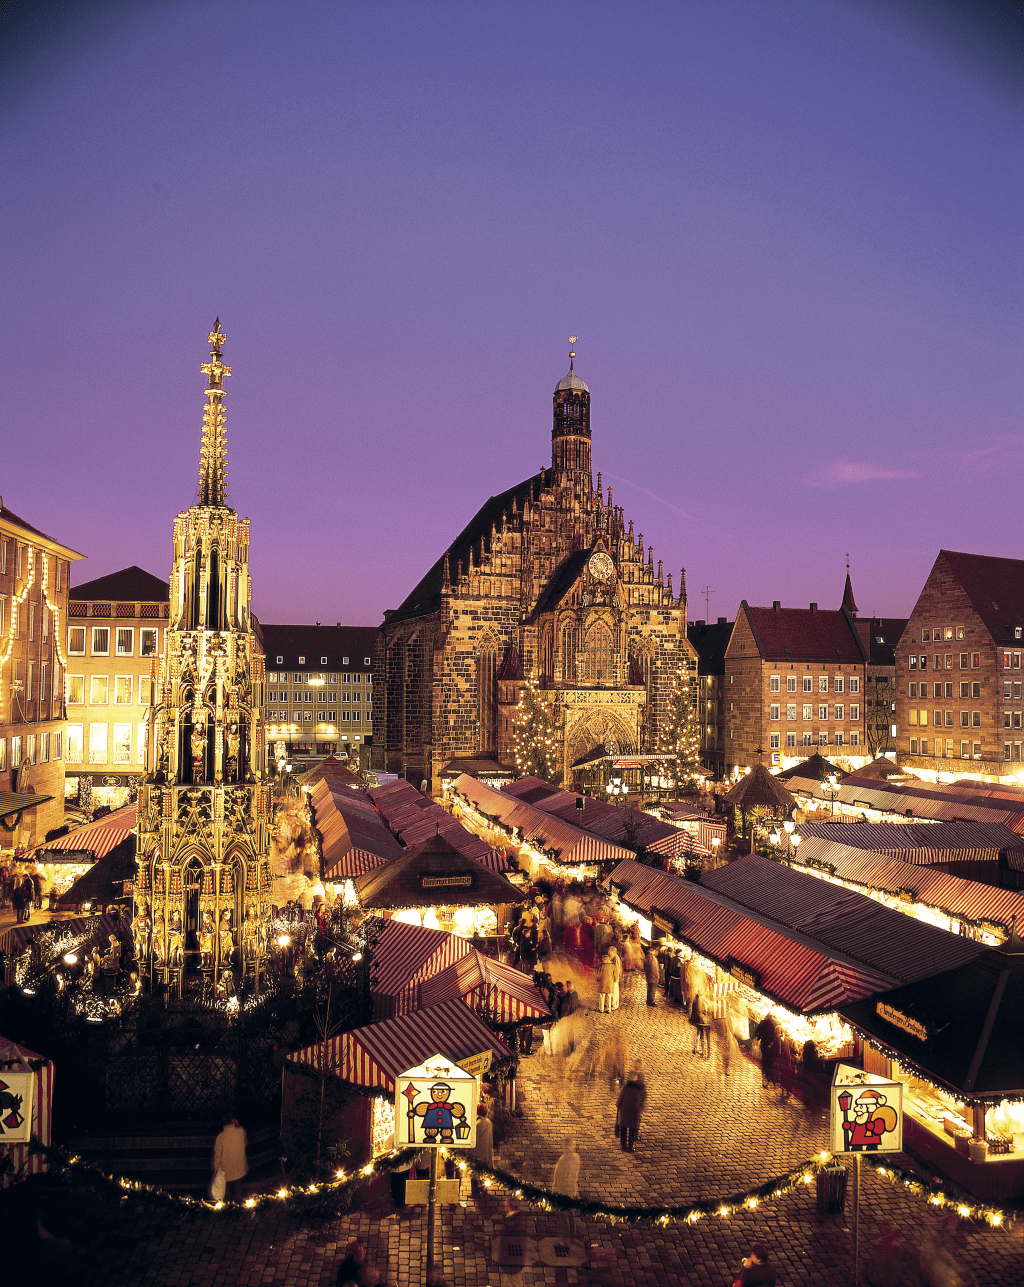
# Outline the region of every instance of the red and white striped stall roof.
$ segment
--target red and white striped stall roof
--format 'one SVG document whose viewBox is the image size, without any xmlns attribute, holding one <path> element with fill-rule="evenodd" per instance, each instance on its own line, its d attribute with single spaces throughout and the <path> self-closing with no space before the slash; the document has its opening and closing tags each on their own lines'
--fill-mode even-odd
<svg viewBox="0 0 1024 1287">
<path fill-rule="evenodd" d="M 42 1060 L 42 1065 L 35 1073 L 35 1089 L 33 1099 L 31 1133 L 47 1146 L 51 1145 L 52 1102 L 55 1067 L 53 1063 L 32 1051 L 0 1036 L 0 1081 L 6 1071 L 25 1071 L 21 1060 L 36 1062 Z M 12 1175 L 4 1174 L 2 1184 L 4 1188 L 17 1179 L 29 1174 L 39 1174 L 46 1170 L 46 1161 L 42 1154 L 31 1152 L 29 1144 L 11 1144 L 3 1150 L 14 1171 Z"/>
<path fill-rule="evenodd" d="M 808 1013 L 832 1010 L 846 998 L 862 999 L 891 986 L 886 980 L 925 977 L 976 955 L 983 947 L 908 918 L 856 893 L 850 895 L 857 903 L 835 907 L 848 892 L 809 877 L 798 877 L 823 892 L 844 927 L 837 936 L 853 940 L 854 951 L 829 942 L 829 916 L 816 914 L 823 901 L 807 890 L 805 915 L 798 917 L 791 907 L 790 918 L 800 920 L 799 929 L 788 923 L 777 906 L 768 915 L 708 886 L 714 873 L 706 874 L 700 886 L 632 861 L 617 866 L 608 879 L 622 890 L 623 900 L 646 916 L 658 911 L 676 924 L 681 939 L 728 970 L 734 962 L 757 972 L 761 991 L 797 1011 Z M 858 904 L 869 904 L 874 911 L 887 913 L 888 933 L 898 943 L 908 940 L 924 951 L 921 960 L 909 965 L 906 952 L 880 952 L 876 942 L 874 954 L 886 957 L 885 966 L 871 958 L 871 919 Z M 755 859 L 774 869 L 756 875 L 768 904 L 772 901 L 765 886 L 780 875 L 799 876 L 768 861 Z M 924 945 L 921 930 L 940 937 Z M 892 968 L 894 955 L 899 958 L 900 974 Z M 935 945 L 947 950 L 931 953 Z"/>
<path fill-rule="evenodd" d="M 925 864 L 936 862 L 968 861 L 997 862 L 1001 851 L 1024 855 L 1024 839 L 1001 823 L 964 821 L 949 823 L 885 823 L 833 822 L 806 824 L 799 830 L 805 844 L 810 838 L 823 839 L 847 847 L 899 857 L 902 861 Z"/>
<path fill-rule="evenodd" d="M 290 1057 L 298 1062 L 337 1072 L 340 1078 L 354 1084 L 394 1092 L 397 1076 L 435 1054 L 442 1054 L 455 1062 L 491 1050 L 493 1061 L 509 1056 L 512 1052 L 462 1000 L 452 999 L 437 1005 L 373 1024 L 303 1049 Z"/>
<path fill-rule="evenodd" d="M 105 913 L 95 916 L 53 917 L 45 921 L 17 924 L 11 926 L 0 932 L 0 950 L 7 959 L 9 979 L 13 978 L 15 959 L 27 943 L 39 935 L 59 929 L 62 937 L 87 935 L 104 939 L 124 926 Z"/>
<path fill-rule="evenodd" d="M 402 853 L 402 848 L 382 822 L 375 809 L 362 795 L 342 785 L 333 788 L 323 779 L 313 783 L 309 796 L 315 812 L 315 825 L 322 838 L 324 879 L 336 881 L 355 877 L 384 864 Z"/>
<path fill-rule="evenodd" d="M 527 1018 L 550 1018 L 550 1011 L 545 998 L 519 970 L 474 950 L 459 961 L 420 985 L 420 1008 L 426 1008 L 451 999 L 460 999 L 478 1013 L 482 1011 L 495 1014 L 503 1024 Z"/>
<path fill-rule="evenodd" d="M 376 926 L 379 937 L 374 952 L 374 964 L 371 968 L 371 992 L 375 998 L 387 1002 L 387 1008 L 399 1015 L 415 1007 L 417 1000 L 417 985 L 453 964 L 472 950 L 467 940 L 446 931 L 377 918 Z"/>
<path fill-rule="evenodd" d="M 408 849 L 440 832 L 461 853 L 476 860 L 489 870 L 500 873 L 508 871 L 508 863 L 503 853 L 490 847 L 482 838 L 469 831 L 455 818 L 434 801 L 424 796 L 409 782 L 397 782 L 368 793 L 390 829 Z"/>
<path fill-rule="evenodd" d="M 45 864 L 47 860 L 45 850 L 74 851 L 88 851 L 92 853 L 95 861 L 103 857 L 135 831 L 137 822 L 137 806 L 133 803 L 73 830 L 66 835 L 47 842 L 33 851 L 33 857 Z"/>
</svg>

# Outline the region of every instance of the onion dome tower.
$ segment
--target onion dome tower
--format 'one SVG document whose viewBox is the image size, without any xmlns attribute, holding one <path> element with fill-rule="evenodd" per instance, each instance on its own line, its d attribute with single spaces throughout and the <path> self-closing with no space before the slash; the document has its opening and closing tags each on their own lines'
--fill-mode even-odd
<svg viewBox="0 0 1024 1287">
<path fill-rule="evenodd" d="M 588 385 L 574 372 L 574 347 L 577 336 L 570 338 L 570 371 L 557 385 L 553 398 L 552 463 L 556 475 L 562 475 L 563 480 L 575 483 L 582 494 L 589 496 L 592 490 L 591 457 L 590 396 Z"/>
<path fill-rule="evenodd" d="M 273 791 L 265 776 L 265 738 L 263 722 L 264 658 L 252 628 L 248 563 L 249 523 L 226 505 L 226 438 L 223 382 L 232 370 L 221 361 L 225 338 L 218 320 L 209 336 L 210 359 L 200 367 L 208 379 L 202 428 L 196 504 L 174 519 L 170 622 L 155 676 L 147 742 L 146 774 L 138 802 L 135 937 L 140 965 L 152 983 L 165 982 L 180 994 L 184 981 L 230 998 L 246 977 L 257 985 L 265 952 L 271 878 L 268 858 Z"/>
</svg>

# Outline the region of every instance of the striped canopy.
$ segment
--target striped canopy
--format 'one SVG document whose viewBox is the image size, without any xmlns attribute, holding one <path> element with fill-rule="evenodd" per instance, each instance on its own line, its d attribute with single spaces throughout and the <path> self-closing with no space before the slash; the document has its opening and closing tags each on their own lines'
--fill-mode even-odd
<svg viewBox="0 0 1024 1287">
<path fill-rule="evenodd" d="M 468 1006 L 457 998 L 434 1006 L 380 1022 L 308 1047 L 290 1057 L 296 1061 L 324 1070 L 335 1071 L 341 1079 L 358 1085 L 394 1092 L 397 1076 L 438 1052 L 456 1062 L 490 1050 L 494 1061 L 509 1056 L 511 1051 Z"/>
<path fill-rule="evenodd" d="M 343 784 L 337 784 L 321 779 L 313 784 L 309 797 L 315 812 L 316 827 L 322 838 L 324 879 L 337 881 L 356 877 L 381 865 L 401 854 L 402 848 L 384 825 L 373 806 L 364 795 Z"/>
<path fill-rule="evenodd" d="M 509 869 L 504 853 L 490 847 L 483 839 L 469 831 L 455 818 L 434 801 L 423 795 L 411 784 L 404 780 L 370 791 L 371 798 L 390 829 L 407 848 L 421 843 L 436 834 L 442 834 L 458 852 L 479 862 L 489 870 L 501 873 Z"/>
<path fill-rule="evenodd" d="M 104 856 L 135 831 L 137 822 L 137 809 L 133 803 L 73 830 L 67 834 L 36 848 L 32 854 L 33 858 L 43 863 L 48 862 L 47 851 L 89 851 L 95 860 Z"/>
<path fill-rule="evenodd" d="M 427 1008 L 451 999 L 460 999 L 476 1012 L 492 1013 L 502 1024 L 529 1018 L 550 1018 L 550 1010 L 544 997 L 519 970 L 473 950 L 451 966 L 423 982 L 420 987 L 420 1007 Z"/>
<path fill-rule="evenodd" d="M 445 931 L 391 920 L 376 919 L 375 924 L 379 937 L 374 953 L 374 965 L 371 971 L 371 990 L 378 1012 L 390 1014 L 402 1014 L 414 1008 L 417 1002 L 418 985 L 470 953 L 471 949 L 467 940 Z"/>
</svg>

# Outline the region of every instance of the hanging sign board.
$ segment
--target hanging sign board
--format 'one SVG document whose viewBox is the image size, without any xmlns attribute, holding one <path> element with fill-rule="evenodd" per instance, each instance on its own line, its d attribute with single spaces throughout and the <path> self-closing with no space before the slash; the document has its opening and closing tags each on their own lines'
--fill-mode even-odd
<svg viewBox="0 0 1024 1287">
<path fill-rule="evenodd" d="M 475 1077 L 479 1077 L 490 1069 L 492 1061 L 492 1051 L 489 1049 L 481 1053 L 462 1059 L 460 1066 L 463 1071 Z"/>
<path fill-rule="evenodd" d="M 830 1147 L 833 1154 L 886 1153 L 902 1151 L 903 1111 L 902 1106 L 902 1083 L 889 1081 L 850 1065 L 838 1064 L 832 1084 L 830 1123 Z"/>
<path fill-rule="evenodd" d="M 475 1146 L 478 1087 L 477 1077 L 447 1057 L 439 1054 L 404 1072 L 396 1080 L 396 1119 L 395 1148 L 421 1147 L 471 1148 Z"/>
<path fill-rule="evenodd" d="M 0 1071 L 0 1146 L 29 1143 L 31 1137 L 33 1113 L 33 1097 L 37 1076 L 30 1071 Z"/>
</svg>

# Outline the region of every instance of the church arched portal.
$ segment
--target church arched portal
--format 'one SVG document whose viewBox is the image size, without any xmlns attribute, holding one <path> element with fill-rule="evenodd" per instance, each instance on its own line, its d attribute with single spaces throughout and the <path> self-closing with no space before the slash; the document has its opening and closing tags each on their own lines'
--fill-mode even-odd
<svg viewBox="0 0 1024 1287">
<path fill-rule="evenodd" d="M 617 715 L 611 711 L 599 710 L 586 715 L 569 731 L 567 744 L 566 767 L 567 775 L 571 775 L 572 766 L 580 761 L 601 753 L 603 749 L 614 743 L 615 752 L 620 755 L 636 754 L 635 732 Z"/>
</svg>

